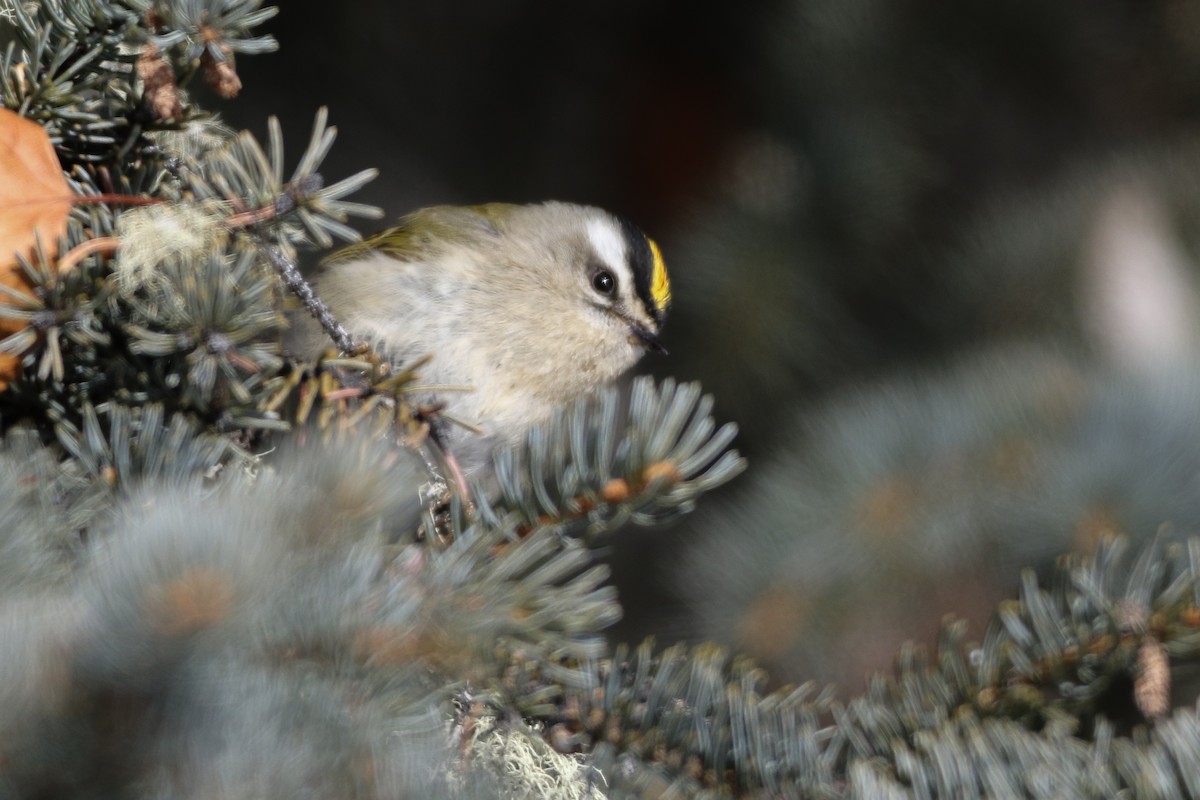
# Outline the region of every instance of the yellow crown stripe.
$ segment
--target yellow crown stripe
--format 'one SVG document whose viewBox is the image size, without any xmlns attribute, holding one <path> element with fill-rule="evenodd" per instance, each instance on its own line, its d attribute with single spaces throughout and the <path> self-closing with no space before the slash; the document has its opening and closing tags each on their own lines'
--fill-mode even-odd
<svg viewBox="0 0 1200 800">
<path fill-rule="evenodd" d="M 656 306 L 659 311 L 664 311 L 671 301 L 671 291 L 670 282 L 660 250 L 655 242 L 647 237 L 652 254 L 652 266 L 650 286 L 651 295 Z"/>
</svg>

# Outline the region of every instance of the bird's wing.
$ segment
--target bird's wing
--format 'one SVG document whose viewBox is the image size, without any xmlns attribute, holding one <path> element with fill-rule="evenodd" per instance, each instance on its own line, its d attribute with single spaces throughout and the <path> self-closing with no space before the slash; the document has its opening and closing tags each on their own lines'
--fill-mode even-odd
<svg viewBox="0 0 1200 800">
<path fill-rule="evenodd" d="M 323 259 L 322 265 L 327 266 L 359 259 L 372 252 L 380 252 L 406 262 L 432 261 L 440 249 L 457 245 L 486 246 L 486 241 L 502 236 L 504 217 L 517 206 L 504 203 L 491 203 L 472 206 L 433 206 L 416 211 L 400 219 L 397 224 L 338 250 Z"/>
</svg>

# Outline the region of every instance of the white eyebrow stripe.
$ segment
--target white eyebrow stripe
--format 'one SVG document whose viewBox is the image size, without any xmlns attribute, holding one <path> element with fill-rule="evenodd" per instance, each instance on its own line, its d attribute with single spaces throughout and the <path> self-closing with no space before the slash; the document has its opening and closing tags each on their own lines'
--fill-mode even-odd
<svg viewBox="0 0 1200 800">
<path fill-rule="evenodd" d="M 601 219 L 591 219 L 586 224 L 586 233 L 596 252 L 605 263 L 622 275 L 626 272 L 626 246 L 622 235 L 614 226 Z"/>
</svg>

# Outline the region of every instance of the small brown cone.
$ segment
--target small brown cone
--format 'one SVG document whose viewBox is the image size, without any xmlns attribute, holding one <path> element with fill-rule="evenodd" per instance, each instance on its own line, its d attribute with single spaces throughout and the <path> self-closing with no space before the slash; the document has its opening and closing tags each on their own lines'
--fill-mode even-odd
<svg viewBox="0 0 1200 800">
<path fill-rule="evenodd" d="M 182 115 L 182 104 L 178 87 L 173 70 L 154 44 L 150 43 L 145 46 L 136 63 L 137 76 L 142 80 L 145 101 L 152 114 L 159 119 L 174 119 Z"/>
</svg>

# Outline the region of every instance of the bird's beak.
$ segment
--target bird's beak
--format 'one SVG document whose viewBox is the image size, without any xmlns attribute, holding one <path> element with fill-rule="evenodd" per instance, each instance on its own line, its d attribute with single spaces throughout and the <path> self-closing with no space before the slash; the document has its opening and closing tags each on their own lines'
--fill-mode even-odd
<svg viewBox="0 0 1200 800">
<path fill-rule="evenodd" d="M 655 334 L 645 327 L 637 323 L 631 323 L 630 328 L 633 340 L 648 350 L 656 353 L 667 354 L 667 350 Z"/>
</svg>

